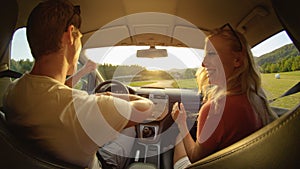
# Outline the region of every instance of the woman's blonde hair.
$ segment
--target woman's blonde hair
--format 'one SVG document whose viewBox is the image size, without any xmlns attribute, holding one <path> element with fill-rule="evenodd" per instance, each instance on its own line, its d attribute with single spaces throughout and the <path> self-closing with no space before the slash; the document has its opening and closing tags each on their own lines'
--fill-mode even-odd
<svg viewBox="0 0 300 169">
<path fill-rule="evenodd" d="M 228 41 L 230 46 L 233 51 L 238 52 L 242 52 L 245 56 L 243 60 L 243 64 L 238 68 L 236 70 L 234 74 L 227 78 L 227 87 L 225 92 L 215 87 L 210 89 L 216 91 L 209 91 L 209 93 L 214 93 L 209 96 L 215 100 L 220 96 L 229 95 L 234 95 L 244 93 L 246 93 L 249 101 L 251 104 L 255 112 L 261 119 L 263 124 L 265 125 L 269 123 L 274 120 L 277 116 L 271 109 L 265 94 L 261 86 L 261 79 L 259 69 L 254 61 L 252 53 L 250 49 L 251 49 L 244 36 L 240 32 L 236 31 L 231 28 L 230 30 L 218 29 L 214 30 L 207 38 L 206 40 L 213 36 L 218 36 Z M 236 90 L 238 87 L 240 90 Z M 198 87 L 202 88 L 201 86 Z"/>
<path fill-rule="evenodd" d="M 202 102 L 205 103 L 205 102 L 213 97 L 213 91 L 214 85 L 211 85 L 209 82 L 208 74 L 206 70 L 202 67 L 200 67 L 196 72 L 195 77 L 196 75 L 196 79 L 198 86 L 198 93 L 202 95 Z"/>
</svg>

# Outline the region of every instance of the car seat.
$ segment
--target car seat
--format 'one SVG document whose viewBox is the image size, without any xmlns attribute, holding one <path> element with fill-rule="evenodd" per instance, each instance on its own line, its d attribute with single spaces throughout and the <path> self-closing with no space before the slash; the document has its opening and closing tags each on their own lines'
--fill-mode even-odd
<svg viewBox="0 0 300 169">
<path fill-rule="evenodd" d="M 8 127 L 5 120 L 5 114 L 0 111 L 0 145 L 1 149 L 0 154 L 0 168 L 24 168 L 55 169 L 76 169 L 83 168 L 57 159 L 52 157 L 45 153 L 40 149 L 36 149 L 22 140 L 17 137 Z"/>
<path fill-rule="evenodd" d="M 5 92 L 7 88 L 12 82 L 11 78 L 18 78 L 22 76 L 22 74 L 15 71 L 9 70 L 8 66 L 6 65 L 8 64 L 1 64 L 0 67 L 0 110 L 2 107 L 3 101 L 3 97 Z"/>
<path fill-rule="evenodd" d="M 196 169 L 224 169 L 222 168 L 231 169 L 275 169 L 300 168 L 300 160 L 299 162 L 300 153 L 300 104 L 292 110 L 286 113 L 276 120 L 254 133 L 232 145 L 209 156 L 193 164 L 187 168 Z"/>
</svg>

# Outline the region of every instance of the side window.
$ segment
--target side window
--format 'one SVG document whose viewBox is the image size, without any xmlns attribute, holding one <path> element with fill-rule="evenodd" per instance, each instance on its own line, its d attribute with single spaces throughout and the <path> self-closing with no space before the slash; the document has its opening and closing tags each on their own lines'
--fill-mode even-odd
<svg viewBox="0 0 300 169">
<path fill-rule="evenodd" d="M 13 36 L 11 47 L 11 51 L 10 56 L 11 57 L 10 64 L 10 69 L 21 73 L 29 72 L 32 68 L 34 60 L 31 54 L 29 45 L 27 40 L 26 33 L 26 28 L 21 28 L 17 30 L 16 30 Z M 74 87 L 78 89 L 86 89 L 87 79 L 87 77 L 83 77 Z M 82 67 L 82 63 L 78 63 L 78 69 Z"/>
<path fill-rule="evenodd" d="M 84 76 L 78 81 L 74 87 L 76 89 L 83 90 L 87 91 L 88 75 L 86 75 Z M 80 62 L 78 62 L 77 67 L 78 70 L 83 67 L 83 64 Z"/>
<path fill-rule="evenodd" d="M 287 91 L 299 83 L 300 71 L 300 54 L 298 50 L 290 39 L 285 31 L 282 31 L 259 44 L 252 48 L 252 51 L 256 61 L 260 68 L 262 80 L 262 86 L 265 90 L 271 106 L 282 109 L 290 109 L 294 107 L 299 104 L 300 96 L 300 92 L 298 93 L 291 94 L 287 96 L 281 97 Z"/>
<path fill-rule="evenodd" d="M 16 30 L 13 36 L 11 47 L 11 51 L 10 56 L 11 56 L 10 65 L 10 69 L 21 73 L 25 73 L 26 71 L 30 71 L 32 67 L 33 63 L 33 58 L 30 52 L 30 49 L 27 41 L 26 34 L 26 28 L 21 28 L 17 30 Z"/>
</svg>

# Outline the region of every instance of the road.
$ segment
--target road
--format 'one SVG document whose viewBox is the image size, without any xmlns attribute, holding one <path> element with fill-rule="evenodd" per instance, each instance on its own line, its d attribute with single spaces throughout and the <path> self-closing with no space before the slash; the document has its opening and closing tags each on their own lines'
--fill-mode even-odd
<svg viewBox="0 0 300 169">
<path fill-rule="evenodd" d="M 173 80 L 159 80 L 161 81 L 157 81 L 157 82 L 145 85 L 142 87 L 156 87 L 167 88 L 171 88 L 169 87 L 173 88 L 172 83 L 175 81 Z"/>
</svg>

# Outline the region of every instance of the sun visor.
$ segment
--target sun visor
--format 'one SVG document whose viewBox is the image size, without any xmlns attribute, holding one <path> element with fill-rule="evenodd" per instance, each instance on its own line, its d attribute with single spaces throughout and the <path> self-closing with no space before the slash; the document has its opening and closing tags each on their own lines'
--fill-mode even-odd
<svg viewBox="0 0 300 169">
<path fill-rule="evenodd" d="M 124 39 L 127 39 L 128 40 L 128 44 L 130 44 L 132 43 L 128 37 L 130 37 L 129 31 L 127 27 L 128 26 L 123 25 L 121 26 L 116 26 L 100 29 L 93 34 L 86 42 L 83 48 L 87 49 L 88 48 L 93 48 L 104 47 L 113 46 L 120 42 L 120 41 L 124 41 Z"/>
<path fill-rule="evenodd" d="M 187 45 L 188 47 L 195 48 L 203 49 L 204 48 L 205 40 L 206 35 L 199 29 L 194 27 L 182 26 L 175 26 L 174 29 L 173 37 L 180 41 L 181 42 Z M 175 40 L 173 43 L 176 45 L 176 44 Z"/>
</svg>

